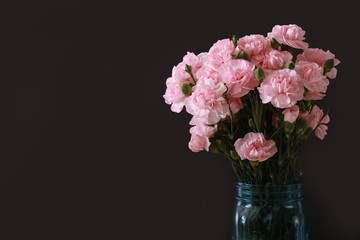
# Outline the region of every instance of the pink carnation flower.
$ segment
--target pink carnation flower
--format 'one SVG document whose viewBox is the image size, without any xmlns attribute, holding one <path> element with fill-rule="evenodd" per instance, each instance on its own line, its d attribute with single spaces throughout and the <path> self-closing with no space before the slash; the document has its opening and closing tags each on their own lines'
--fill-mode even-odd
<svg viewBox="0 0 360 240">
<path fill-rule="evenodd" d="M 271 71 L 265 71 L 268 70 L 276 70 L 284 68 L 286 62 L 290 61 L 294 57 L 287 51 L 279 51 L 272 49 L 268 50 L 270 51 L 265 52 L 264 56 L 263 61 L 260 66 L 266 73 L 269 73 Z"/>
<path fill-rule="evenodd" d="M 329 84 L 329 80 L 323 75 L 323 68 L 318 65 L 317 63 L 313 62 L 301 61 L 297 61 L 295 65 L 295 69 L 294 69 L 300 76 L 304 85 L 309 91 L 308 95 L 303 99 L 308 100 L 320 100 L 325 96 L 324 92 L 325 93 Z"/>
<path fill-rule="evenodd" d="M 174 112 L 179 113 L 183 109 L 186 97 L 182 92 L 180 87 L 181 83 L 180 82 L 176 82 L 174 78 L 170 77 L 171 78 L 168 78 L 166 82 L 167 88 L 165 93 L 163 96 L 167 104 L 171 105 L 171 110 Z"/>
<path fill-rule="evenodd" d="M 190 128 L 191 137 L 190 141 L 188 145 L 190 150 L 194 152 L 198 152 L 204 150 L 209 151 L 209 149 L 210 143 L 209 138 L 213 137 L 213 136 L 217 130 L 217 126 L 213 127 L 200 123 L 199 125 L 194 126 Z"/>
<path fill-rule="evenodd" d="M 277 148 L 275 142 L 272 140 L 266 140 L 263 135 L 262 133 L 257 133 L 249 132 L 242 138 L 237 139 L 235 143 L 234 144 L 236 152 L 238 153 L 241 159 L 242 160 L 249 159 L 247 160 L 254 161 L 259 161 L 261 162 L 266 160 L 271 157 L 277 152 Z"/>
<path fill-rule="evenodd" d="M 272 32 L 268 33 L 268 38 L 270 39 L 275 38 L 278 42 L 289 46 L 295 48 L 299 49 L 303 49 L 308 48 L 308 43 L 307 43 L 302 40 L 306 39 L 304 38 L 305 32 L 302 28 L 294 24 L 289 24 L 291 25 L 277 25 L 273 27 Z"/>
<path fill-rule="evenodd" d="M 193 87 L 193 91 L 192 95 L 185 100 L 186 111 L 194 116 L 192 120 L 191 119 L 191 124 L 197 124 L 199 123 L 210 124 L 208 125 L 217 123 L 220 119 L 225 117 L 229 111 L 229 107 L 223 95 L 227 89 L 221 81 L 217 83 L 214 79 L 208 78 L 203 78 L 197 82 L 196 86 Z"/>
<path fill-rule="evenodd" d="M 263 61 L 264 55 L 264 54 L 270 46 L 270 41 L 267 39 L 262 35 L 251 35 L 249 36 L 245 36 L 239 39 L 237 44 L 240 50 L 241 51 L 245 51 L 248 56 L 249 56 L 249 60 L 254 64 L 256 65 Z"/>
<path fill-rule="evenodd" d="M 325 62 L 330 59 L 334 59 L 334 66 L 339 65 L 340 61 L 334 57 L 336 56 L 329 51 L 326 51 L 326 52 L 321 49 L 315 48 L 308 48 L 310 49 L 305 49 L 303 53 L 298 55 L 297 57 L 297 61 L 305 61 L 317 63 L 320 67 L 323 67 Z M 337 73 L 337 72 L 336 68 L 334 68 L 329 72 L 325 75 L 332 79 L 336 77 Z"/>
<path fill-rule="evenodd" d="M 184 83 L 194 83 L 189 73 L 186 72 L 185 69 L 186 64 L 191 66 L 194 74 L 201 68 L 202 64 L 202 60 L 193 53 L 188 52 L 187 55 L 184 56 L 183 61 L 176 66 L 173 67 L 172 73 L 172 77 L 168 78 L 166 82 L 167 88 L 165 93 L 163 96 L 167 104 L 171 105 L 171 110 L 178 113 L 182 111 L 187 96 L 184 95 L 181 90 L 181 85 Z"/>
<path fill-rule="evenodd" d="M 304 88 L 299 75 L 293 70 L 287 69 L 283 69 L 274 71 L 267 75 L 261 85 L 258 89 L 261 99 L 264 104 L 270 102 L 277 108 L 287 108 L 292 106 L 296 104 L 296 102 L 302 99 L 304 92 Z"/>
<path fill-rule="evenodd" d="M 255 67 L 253 64 L 248 61 L 241 59 L 236 59 L 222 65 L 218 70 L 219 76 L 220 74 L 221 79 L 226 85 L 228 89 L 228 93 L 229 93 L 231 97 L 241 97 L 247 94 L 251 90 L 258 86 L 259 82 L 256 79 L 254 75 Z"/>
<path fill-rule="evenodd" d="M 289 108 L 287 108 L 282 112 L 284 116 L 284 121 L 290 122 L 291 123 L 295 122 L 299 114 L 299 107 L 296 105 L 293 106 Z"/>
<path fill-rule="evenodd" d="M 325 124 L 329 123 L 330 121 L 329 115 L 326 115 L 321 122 L 321 124 L 317 127 L 320 121 L 323 116 L 323 110 L 321 110 L 316 104 L 312 109 L 312 111 L 311 112 L 307 111 L 305 113 L 301 113 L 299 114 L 299 118 L 302 118 L 307 120 L 307 124 L 308 128 L 316 129 L 314 128 L 318 127 L 317 128 L 315 131 L 315 135 L 322 140 L 323 140 L 325 136 L 327 133 L 326 131 L 328 128 Z"/>
<path fill-rule="evenodd" d="M 226 63 L 233 59 L 232 58 L 231 54 L 233 54 L 235 50 L 235 48 L 234 44 L 231 40 L 227 39 L 217 41 L 211 48 L 210 47 L 209 54 L 205 60 L 207 66 L 212 69 L 216 71 L 223 63 Z"/>
</svg>

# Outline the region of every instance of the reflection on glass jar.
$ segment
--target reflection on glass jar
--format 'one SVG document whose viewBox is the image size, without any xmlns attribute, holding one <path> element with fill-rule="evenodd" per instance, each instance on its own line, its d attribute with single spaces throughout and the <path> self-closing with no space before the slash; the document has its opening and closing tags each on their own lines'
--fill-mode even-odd
<svg viewBox="0 0 360 240">
<path fill-rule="evenodd" d="M 301 184 L 279 185 L 259 185 L 247 184 L 238 182 L 236 185 L 236 203 L 234 211 L 233 240 L 308 240 L 308 232 L 306 227 L 304 214 L 302 188 Z"/>
</svg>

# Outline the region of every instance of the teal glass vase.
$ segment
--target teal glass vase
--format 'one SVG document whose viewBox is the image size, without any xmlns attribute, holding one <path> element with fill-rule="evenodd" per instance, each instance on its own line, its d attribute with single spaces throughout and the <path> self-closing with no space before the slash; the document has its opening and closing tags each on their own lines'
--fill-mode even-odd
<svg viewBox="0 0 360 240">
<path fill-rule="evenodd" d="M 308 231 L 306 226 L 303 202 L 302 184 L 276 185 L 267 184 L 265 185 L 258 185 L 236 182 L 236 202 L 234 212 L 232 240 L 308 240 Z"/>
</svg>

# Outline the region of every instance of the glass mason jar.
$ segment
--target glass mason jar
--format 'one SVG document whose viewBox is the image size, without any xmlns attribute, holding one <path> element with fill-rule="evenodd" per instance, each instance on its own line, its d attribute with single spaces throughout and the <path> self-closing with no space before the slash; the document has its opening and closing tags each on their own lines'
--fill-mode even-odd
<svg viewBox="0 0 360 240">
<path fill-rule="evenodd" d="M 278 185 L 256 185 L 236 182 L 236 203 L 234 211 L 233 233 L 232 240 L 308 240 L 308 231 L 305 222 L 303 203 L 302 184 Z"/>
</svg>

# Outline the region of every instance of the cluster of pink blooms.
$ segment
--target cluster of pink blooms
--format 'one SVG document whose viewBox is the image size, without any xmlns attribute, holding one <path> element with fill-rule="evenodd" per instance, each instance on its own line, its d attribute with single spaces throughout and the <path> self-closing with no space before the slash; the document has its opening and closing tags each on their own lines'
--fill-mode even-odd
<svg viewBox="0 0 360 240">
<path fill-rule="evenodd" d="M 239 112 L 243 107 L 241 97 L 245 96 L 252 90 L 257 89 L 263 104 L 270 103 L 276 108 L 283 109 L 284 121 L 293 122 L 300 118 L 306 119 L 310 128 L 316 129 L 315 133 L 318 138 L 323 139 L 326 134 L 327 126 L 323 125 L 330 121 L 328 116 L 322 118 L 323 112 L 316 104 L 310 111 L 301 112 L 296 104 L 301 100 L 321 100 L 325 95 L 329 82 L 328 78 L 332 79 L 336 77 L 336 67 L 324 75 L 324 65 L 327 60 L 333 59 L 335 67 L 339 62 L 331 52 L 315 48 L 308 48 L 308 43 L 304 42 L 305 31 L 297 25 L 276 25 L 266 37 L 262 35 L 251 35 L 242 37 L 235 42 L 229 39 L 218 40 L 207 52 L 196 55 L 189 52 L 185 55 L 182 62 L 173 67 L 172 74 L 166 81 L 167 88 L 164 97 L 166 103 L 171 105 L 171 110 L 178 113 L 185 107 L 186 111 L 193 116 L 189 124 L 194 126 L 190 129 L 191 137 L 189 148 L 195 152 L 209 149 L 209 140 L 217 130 L 217 123 L 231 114 Z M 241 159 L 263 161 L 274 155 L 277 151 L 274 140 L 265 140 L 263 133 L 249 133 L 237 140 L 234 145 Z M 271 45 L 271 39 L 275 39 L 280 44 L 303 50 L 294 61 L 295 65 L 293 69 L 285 68 L 285 64 L 293 59 L 293 55 L 288 51 L 282 51 L 280 46 L 275 50 Z M 259 82 L 255 76 L 255 71 L 258 67 L 264 71 L 264 79 Z M 188 84 L 191 88 L 190 94 L 184 94 L 182 90 L 183 84 Z M 246 59 L 234 57 L 243 52 L 247 53 Z M 186 65 L 190 67 L 191 73 L 186 70 Z"/>
</svg>

